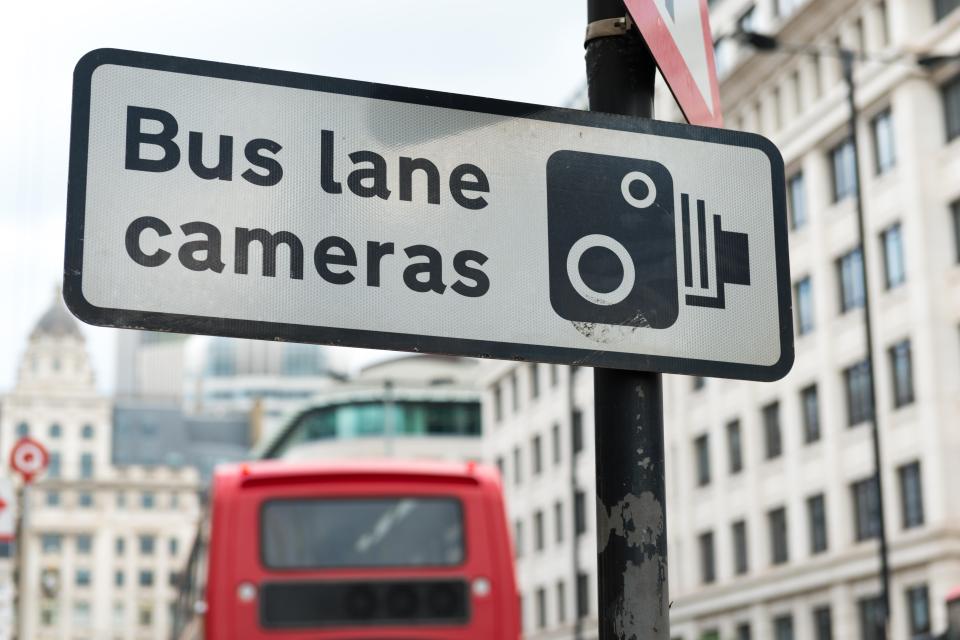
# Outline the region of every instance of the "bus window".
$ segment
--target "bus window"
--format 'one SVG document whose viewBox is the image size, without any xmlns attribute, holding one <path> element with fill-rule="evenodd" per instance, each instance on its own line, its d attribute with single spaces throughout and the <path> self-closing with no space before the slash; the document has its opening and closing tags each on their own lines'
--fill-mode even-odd
<svg viewBox="0 0 960 640">
<path fill-rule="evenodd" d="M 262 512 L 262 556 L 264 564 L 272 569 L 391 567 L 435 567 L 461 565 L 464 558 L 463 516 L 460 502 L 453 498 L 400 497 L 377 498 L 272 500 L 265 503 Z"/>
</svg>

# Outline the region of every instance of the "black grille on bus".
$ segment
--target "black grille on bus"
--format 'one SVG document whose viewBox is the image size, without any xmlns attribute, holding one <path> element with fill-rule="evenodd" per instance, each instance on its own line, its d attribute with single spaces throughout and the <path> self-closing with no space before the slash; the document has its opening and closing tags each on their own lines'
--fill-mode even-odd
<svg viewBox="0 0 960 640">
<path fill-rule="evenodd" d="M 266 628 L 294 628 L 327 626 L 418 625 L 465 624 L 469 618 L 468 584 L 462 580 L 437 580 L 409 581 L 304 582 L 267 583 L 261 586 L 260 622 Z"/>
</svg>

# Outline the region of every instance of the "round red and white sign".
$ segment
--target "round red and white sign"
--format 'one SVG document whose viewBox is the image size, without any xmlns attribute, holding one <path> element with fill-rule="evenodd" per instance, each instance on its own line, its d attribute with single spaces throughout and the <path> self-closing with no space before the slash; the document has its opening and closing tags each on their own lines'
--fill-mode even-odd
<svg viewBox="0 0 960 640">
<path fill-rule="evenodd" d="M 49 463 L 49 454 L 42 444 L 32 438 L 24 437 L 16 443 L 11 451 L 10 460 L 11 468 L 22 475 L 25 482 L 31 482 L 34 477 L 44 471 Z"/>
</svg>

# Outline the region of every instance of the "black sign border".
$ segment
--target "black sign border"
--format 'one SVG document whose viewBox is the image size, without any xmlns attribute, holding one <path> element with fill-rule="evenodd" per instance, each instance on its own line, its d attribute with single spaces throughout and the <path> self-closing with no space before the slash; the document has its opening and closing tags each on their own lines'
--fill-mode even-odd
<svg viewBox="0 0 960 640">
<path fill-rule="evenodd" d="M 124 50 L 103 48 L 82 56 L 74 71 L 71 125 L 63 296 L 70 310 L 84 322 L 101 326 L 194 334 L 200 334 L 466 356 L 506 360 L 540 362 L 763 381 L 775 381 L 787 375 L 794 361 L 792 309 L 786 213 L 784 165 L 781 154 L 771 141 L 755 134 L 594 112 L 551 107 L 283 71 Z M 594 350 L 360 330 L 97 307 L 85 300 L 81 289 L 84 237 L 91 84 L 93 73 L 101 65 L 115 65 L 386 100 L 582 126 L 632 132 L 758 149 L 769 158 L 773 183 L 774 225 L 781 351 L 779 361 L 769 366 Z"/>
</svg>

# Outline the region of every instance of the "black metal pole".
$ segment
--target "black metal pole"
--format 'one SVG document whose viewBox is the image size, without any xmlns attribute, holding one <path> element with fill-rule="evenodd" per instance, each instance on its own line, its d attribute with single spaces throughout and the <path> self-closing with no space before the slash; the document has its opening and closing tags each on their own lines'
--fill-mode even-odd
<svg viewBox="0 0 960 640">
<path fill-rule="evenodd" d="M 667 640 L 669 634 L 662 396 L 661 374 L 597 368 L 594 372 L 597 505 L 599 640 Z M 655 71 L 654 59 L 636 29 L 621 19 L 628 15 L 622 0 L 588 0 L 589 38 L 585 48 L 590 110 L 652 118 Z"/>
<path fill-rule="evenodd" d="M 849 110 L 849 126 L 854 159 L 855 199 L 863 274 L 862 281 L 863 285 L 864 321 L 866 348 L 866 363 L 869 376 L 870 419 L 874 464 L 874 479 L 877 493 L 879 528 L 879 544 L 883 637 L 889 637 L 890 591 L 890 575 L 882 474 L 882 463 L 879 426 L 875 388 L 874 348 L 872 329 L 867 253 L 867 239 L 861 185 L 860 158 L 857 128 L 859 113 L 856 103 L 854 72 L 854 66 L 857 53 L 843 48 L 840 52 L 844 79 L 847 87 Z"/>
</svg>

